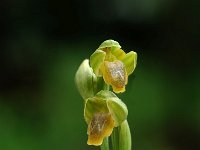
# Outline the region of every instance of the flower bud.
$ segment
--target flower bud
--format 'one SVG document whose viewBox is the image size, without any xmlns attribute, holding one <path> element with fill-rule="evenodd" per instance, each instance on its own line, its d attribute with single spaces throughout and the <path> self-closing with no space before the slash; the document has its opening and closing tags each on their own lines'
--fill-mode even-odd
<svg viewBox="0 0 200 150">
<path fill-rule="evenodd" d="M 83 99 L 88 99 L 86 98 L 93 97 L 94 95 L 93 87 L 95 84 L 96 77 L 95 74 L 93 72 L 92 68 L 89 65 L 89 60 L 87 59 L 85 60 L 84 60 L 78 69 L 75 76 L 75 82 L 78 90 Z"/>
</svg>

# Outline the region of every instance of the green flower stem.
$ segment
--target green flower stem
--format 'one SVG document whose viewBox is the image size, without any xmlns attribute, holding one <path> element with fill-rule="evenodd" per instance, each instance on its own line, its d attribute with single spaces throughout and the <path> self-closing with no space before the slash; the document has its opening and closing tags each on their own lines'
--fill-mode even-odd
<svg viewBox="0 0 200 150">
<path fill-rule="evenodd" d="M 95 81 L 94 80 L 95 84 L 93 88 L 95 89 L 93 89 L 94 93 L 94 95 L 98 93 L 99 91 L 104 90 L 108 90 L 109 92 L 109 85 L 105 83 L 103 77 L 97 77 Z"/>
<path fill-rule="evenodd" d="M 105 83 L 103 87 L 103 90 L 105 90 L 109 91 L 109 87 L 110 88 L 108 84 Z"/>
<path fill-rule="evenodd" d="M 109 150 L 109 138 L 107 136 L 106 139 L 105 137 L 101 146 L 101 150 Z"/>
<path fill-rule="evenodd" d="M 109 150 L 109 137 L 106 137 L 106 139 L 105 137 L 101 146 L 101 150 Z M 109 85 L 107 84 L 102 80 L 100 81 L 103 82 L 103 87 L 102 85 L 103 90 L 109 90 Z M 101 84 L 101 83 L 100 82 L 100 84 Z"/>
</svg>

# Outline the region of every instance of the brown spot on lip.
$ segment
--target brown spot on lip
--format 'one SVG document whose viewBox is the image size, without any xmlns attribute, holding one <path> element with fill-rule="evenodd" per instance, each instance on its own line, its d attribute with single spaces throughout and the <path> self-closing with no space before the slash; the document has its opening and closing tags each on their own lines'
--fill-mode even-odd
<svg viewBox="0 0 200 150">
<path fill-rule="evenodd" d="M 114 119 L 113 121 L 112 117 L 110 113 L 106 113 L 98 112 L 100 113 L 95 113 L 88 127 L 88 145 L 95 145 L 97 146 L 102 144 L 104 138 L 110 136 L 110 134 L 111 134 L 114 127 Z"/>
<path fill-rule="evenodd" d="M 105 60 L 104 65 L 102 70 L 104 79 L 106 83 L 111 85 L 112 86 L 114 91 L 116 92 L 120 91 L 118 92 L 123 92 L 125 90 L 125 86 L 127 83 L 127 75 L 124 64 L 120 61 L 108 62 L 110 61 L 106 61 Z"/>
</svg>

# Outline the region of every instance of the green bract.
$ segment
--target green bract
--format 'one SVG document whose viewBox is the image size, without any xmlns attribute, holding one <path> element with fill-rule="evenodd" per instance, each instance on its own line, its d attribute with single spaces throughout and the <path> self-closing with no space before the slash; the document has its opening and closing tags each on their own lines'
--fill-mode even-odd
<svg viewBox="0 0 200 150">
<path fill-rule="evenodd" d="M 118 130 L 119 130 L 119 150 L 131 150 L 131 135 L 129 126 L 127 120 L 125 120 L 120 126 Z"/>
</svg>

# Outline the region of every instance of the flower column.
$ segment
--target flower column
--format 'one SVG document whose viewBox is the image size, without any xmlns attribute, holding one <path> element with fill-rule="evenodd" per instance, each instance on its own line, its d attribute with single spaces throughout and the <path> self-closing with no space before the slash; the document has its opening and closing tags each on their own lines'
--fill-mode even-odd
<svg viewBox="0 0 200 150">
<path fill-rule="evenodd" d="M 87 133 L 88 135 L 88 139 L 87 144 L 90 145 L 101 146 L 102 150 L 109 150 L 108 136 L 112 135 L 112 144 L 113 150 L 131 150 L 131 136 L 127 120 L 128 111 L 126 106 L 113 92 L 117 93 L 121 93 L 125 91 L 125 87 L 128 82 L 128 77 L 134 70 L 136 66 L 137 58 L 137 53 L 133 51 L 126 54 L 121 48 L 118 42 L 111 40 L 105 40 L 99 47 L 91 56 L 89 61 L 88 59 L 84 60 L 77 71 L 75 78 L 75 82 L 78 90 L 84 100 L 84 116 L 85 120 L 88 125 Z M 109 91 L 109 86 L 111 86 L 113 91 Z"/>
</svg>

